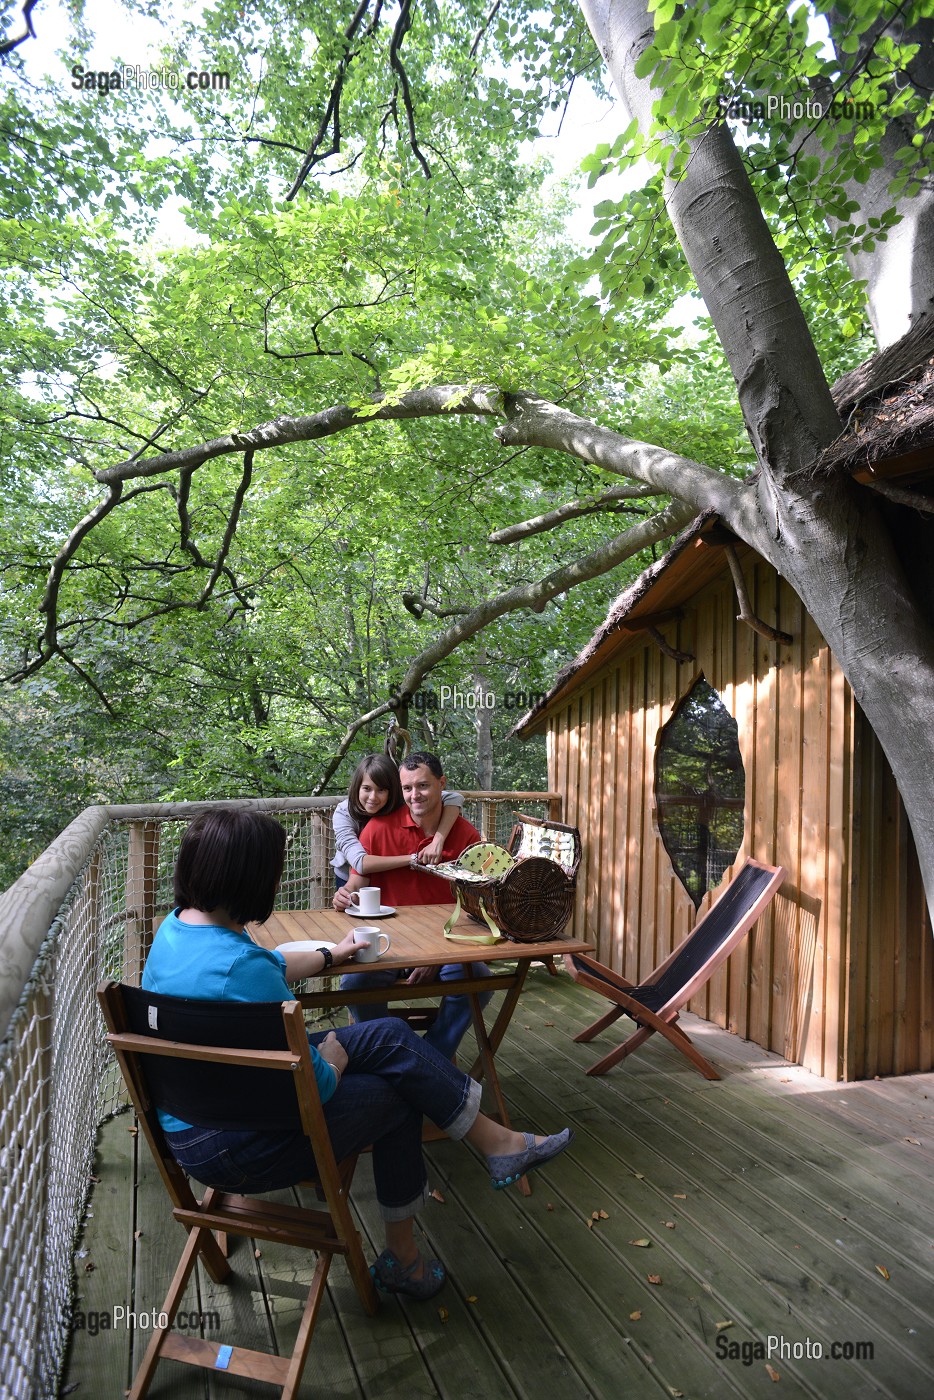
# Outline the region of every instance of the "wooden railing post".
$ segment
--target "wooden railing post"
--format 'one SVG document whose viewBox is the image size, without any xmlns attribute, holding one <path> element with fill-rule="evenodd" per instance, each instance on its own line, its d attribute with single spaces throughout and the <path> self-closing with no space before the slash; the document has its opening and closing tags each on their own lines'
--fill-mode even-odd
<svg viewBox="0 0 934 1400">
<path fill-rule="evenodd" d="M 126 914 L 123 975 L 138 981 L 152 941 L 156 907 L 160 828 L 158 823 L 153 821 L 135 821 L 130 824 L 125 898 Z"/>
</svg>

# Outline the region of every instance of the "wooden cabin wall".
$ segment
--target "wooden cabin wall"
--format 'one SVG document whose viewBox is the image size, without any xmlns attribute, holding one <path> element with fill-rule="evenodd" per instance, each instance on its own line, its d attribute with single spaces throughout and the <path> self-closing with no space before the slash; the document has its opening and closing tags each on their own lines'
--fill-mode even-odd
<svg viewBox="0 0 934 1400">
<path fill-rule="evenodd" d="M 854 827 L 854 889 L 858 912 L 854 918 L 849 975 L 849 1013 L 846 1034 L 854 1078 L 896 1074 L 934 1068 L 934 946 L 922 882 L 907 817 L 881 746 L 863 714 L 857 710 L 854 754 L 859 820 Z"/>
<path fill-rule="evenodd" d="M 681 618 L 662 628 L 666 641 L 696 659 L 678 663 L 638 635 L 551 717 L 548 744 L 551 787 L 566 794 L 566 820 L 580 826 L 584 844 L 574 929 L 597 943 L 599 957 L 634 981 L 648 974 L 693 927 L 695 912 L 659 838 L 654 805 L 654 757 L 659 731 L 701 673 L 737 720 L 746 778 L 745 834 L 736 865 L 749 856 L 787 868 L 786 882 L 767 914 L 693 1003 L 691 1011 L 835 1080 L 932 1066 L 932 952 L 920 883 L 890 773 L 837 664 L 794 592 L 769 567 L 749 553 L 743 565 L 756 612 L 794 637 L 790 646 L 767 641 L 736 620 L 736 601 L 728 575 L 695 596 Z M 861 935 L 850 939 L 851 902 Z M 860 840 L 853 849 L 854 812 Z"/>
</svg>

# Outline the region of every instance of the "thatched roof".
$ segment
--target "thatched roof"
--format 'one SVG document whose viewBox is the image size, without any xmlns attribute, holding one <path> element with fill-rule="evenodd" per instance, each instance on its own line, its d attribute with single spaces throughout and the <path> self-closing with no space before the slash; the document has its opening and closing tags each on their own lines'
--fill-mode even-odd
<svg viewBox="0 0 934 1400">
<path fill-rule="evenodd" d="M 934 313 L 920 316 L 910 332 L 897 343 L 880 352 L 837 381 L 831 392 L 846 429 L 824 453 L 817 468 L 840 470 L 859 475 L 876 473 L 884 465 L 884 475 L 926 475 L 934 473 Z"/>
</svg>

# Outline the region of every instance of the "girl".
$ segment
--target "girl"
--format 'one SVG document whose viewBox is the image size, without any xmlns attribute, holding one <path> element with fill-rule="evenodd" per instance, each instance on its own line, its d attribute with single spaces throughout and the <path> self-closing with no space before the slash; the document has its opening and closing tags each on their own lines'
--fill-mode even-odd
<svg viewBox="0 0 934 1400">
<path fill-rule="evenodd" d="M 377 1199 L 385 1226 L 386 1247 L 370 1269 L 379 1290 L 425 1300 L 437 1294 L 446 1279 L 441 1261 L 422 1258 L 415 1239 L 414 1216 L 429 1194 L 421 1144 L 423 1116 L 427 1116 L 455 1139 L 466 1139 L 485 1155 L 494 1188 L 504 1187 L 563 1151 L 574 1137 L 569 1129 L 544 1139 L 505 1128 L 479 1112 L 480 1085 L 457 1070 L 395 1017 L 309 1035 L 316 1077 L 337 1160 L 371 1145 Z M 347 962 L 353 953 L 352 930 L 334 948 L 272 952 L 254 943 L 244 925 L 270 915 L 283 870 L 285 830 L 270 816 L 241 809 L 218 809 L 196 818 L 182 839 L 175 871 L 175 908 L 157 931 L 143 974 L 143 988 L 173 996 L 226 1001 L 291 1001 L 289 982 L 319 975 L 326 966 Z M 308 1177 L 315 1169 L 305 1134 L 229 1131 L 188 1124 L 158 1111 L 168 1145 L 181 1166 L 203 1184 L 250 1194 L 286 1188 Z"/>
<path fill-rule="evenodd" d="M 393 761 L 385 754 L 375 753 L 362 758 L 350 781 L 347 798 L 337 806 L 332 819 L 336 842 L 336 854 L 331 862 L 335 872 L 335 885 L 338 890 L 347 882 L 351 868 L 371 877 L 381 871 L 409 866 L 409 856 L 379 856 L 367 854 L 359 840 L 359 832 L 373 816 L 391 814 L 404 804 L 398 771 Z M 418 860 L 425 865 L 436 864 L 441 859 L 444 843 L 464 804 L 463 794 L 445 790 L 442 801 L 444 809 L 438 831 L 432 839 L 418 854 Z"/>
</svg>

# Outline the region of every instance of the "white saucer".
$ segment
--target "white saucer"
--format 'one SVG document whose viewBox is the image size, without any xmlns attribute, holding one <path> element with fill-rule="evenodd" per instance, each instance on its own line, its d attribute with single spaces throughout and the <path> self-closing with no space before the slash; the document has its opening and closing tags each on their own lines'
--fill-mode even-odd
<svg viewBox="0 0 934 1400">
<path fill-rule="evenodd" d="M 352 917 L 369 918 L 384 918 L 396 914 L 396 907 L 381 905 L 377 913 L 369 914 L 365 914 L 357 908 L 348 906 L 344 912 Z"/>
<path fill-rule="evenodd" d="M 308 952 L 322 948 L 333 949 L 335 945 L 333 941 L 325 939 L 307 939 L 278 944 L 276 950 L 283 953 L 290 952 Z"/>
</svg>

